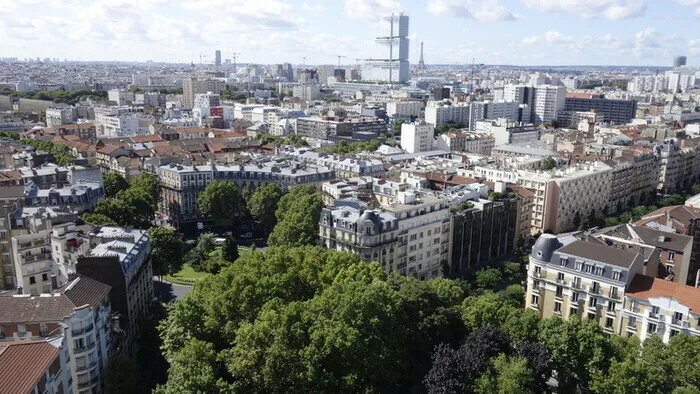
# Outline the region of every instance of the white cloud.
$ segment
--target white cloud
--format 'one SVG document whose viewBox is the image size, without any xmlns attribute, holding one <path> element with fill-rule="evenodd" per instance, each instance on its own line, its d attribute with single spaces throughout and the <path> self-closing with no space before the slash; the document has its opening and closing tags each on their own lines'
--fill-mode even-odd
<svg viewBox="0 0 700 394">
<path fill-rule="evenodd" d="M 526 45 L 533 45 L 538 43 L 539 41 L 540 43 L 540 37 L 538 36 L 528 36 L 523 39 L 523 44 Z"/>
<path fill-rule="evenodd" d="M 549 31 L 545 33 L 544 38 L 548 44 L 556 44 L 569 43 L 573 41 L 573 38 L 569 36 L 565 36 L 560 33 L 560 32 L 553 31 Z"/>
<path fill-rule="evenodd" d="M 402 11 L 402 7 L 399 2 L 392 0 L 345 0 L 344 5 L 344 10 L 347 16 L 352 19 L 359 20 L 368 21 L 373 23 L 379 20 L 379 16 L 385 14 Z"/>
<path fill-rule="evenodd" d="M 558 14 L 572 13 L 586 19 L 597 19 L 618 20 L 642 16 L 646 13 L 647 0 L 560 0 L 556 1 L 552 0 L 521 0 L 523 4 L 530 8 L 543 12 Z"/>
<path fill-rule="evenodd" d="M 700 0 L 673 0 L 677 3 L 684 6 L 690 6 L 695 7 L 695 13 L 697 17 L 700 17 Z"/>
<path fill-rule="evenodd" d="M 439 16 L 450 16 L 468 18 L 483 22 L 510 21 L 523 18 L 513 13 L 502 5 L 500 0 L 428 0 L 427 8 L 429 13 Z"/>
</svg>

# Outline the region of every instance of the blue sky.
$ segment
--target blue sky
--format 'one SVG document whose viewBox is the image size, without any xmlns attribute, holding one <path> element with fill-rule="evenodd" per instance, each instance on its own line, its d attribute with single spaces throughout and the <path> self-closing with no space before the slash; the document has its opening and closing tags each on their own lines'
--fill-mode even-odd
<svg viewBox="0 0 700 394">
<path fill-rule="evenodd" d="M 670 65 L 673 55 L 686 54 L 690 64 L 700 64 L 700 0 L 302 0 L 0 0 L 0 56 L 35 57 L 52 57 L 86 60 L 117 60 L 198 62 L 200 53 L 208 55 L 205 61 L 213 62 L 213 50 L 222 49 L 225 58 L 234 52 L 240 52 L 239 62 L 274 63 L 286 62 L 301 63 L 304 56 L 307 64 L 337 64 L 337 55 L 344 55 L 343 64 L 354 63 L 356 58 L 365 58 L 374 54 L 373 37 L 379 33 L 379 15 L 401 11 L 410 16 L 411 62 L 418 62 L 419 42 L 424 40 L 426 63 L 470 63 L 473 57 L 477 63 L 539 65 Z"/>
</svg>

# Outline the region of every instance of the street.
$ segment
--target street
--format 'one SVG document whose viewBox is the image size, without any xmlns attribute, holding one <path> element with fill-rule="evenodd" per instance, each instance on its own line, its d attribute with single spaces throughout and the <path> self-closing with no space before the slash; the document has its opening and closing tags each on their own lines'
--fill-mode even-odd
<svg viewBox="0 0 700 394">
<path fill-rule="evenodd" d="M 163 302 L 168 303 L 181 300 L 182 298 L 192 290 L 192 286 L 181 285 L 163 281 L 161 281 L 156 277 L 153 278 L 154 286 L 154 290 L 155 296 Z"/>
</svg>

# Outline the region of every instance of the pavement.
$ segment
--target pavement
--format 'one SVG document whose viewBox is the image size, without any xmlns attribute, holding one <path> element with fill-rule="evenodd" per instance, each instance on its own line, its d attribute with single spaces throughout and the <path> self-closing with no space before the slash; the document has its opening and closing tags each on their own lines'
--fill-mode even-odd
<svg viewBox="0 0 700 394">
<path fill-rule="evenodd" d="M 164 280 L 162 282 L 159 278 L 155 277 L 153 278 L 154 286 L 154 292 L 156 296 L 162 301 L 166 303 L 174 302 L 182 299 L 187 294 L 192 291 L 192 286 L 182 285 L 177 284 L 169 282 Z"/>
</svg>

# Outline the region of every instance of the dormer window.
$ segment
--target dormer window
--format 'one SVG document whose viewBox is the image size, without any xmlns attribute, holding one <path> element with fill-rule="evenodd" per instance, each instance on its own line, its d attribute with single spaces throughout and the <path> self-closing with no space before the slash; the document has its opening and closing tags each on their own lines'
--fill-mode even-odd
<svg viewBox="0 0 700 394">
<path fill-rule="evenodd" d="M 612 274 L 612 276 L 613 280 L 617 280 L 617 281 L 621 280 L 621 272 L 615 271 Z"/>
<path fill-rule="evenodd" d="M 575 265 L 575 269 L 580 271 L 581 269 L 582 271 L 583 264 L 580 262 L 576 262 Z"/>
<path fill-rule="evenodd" d="M 562 267 L 566 267 L 568 263 L 568 258 L 560 258 L 560 264 Z"/>
<path fill-rule="evenodd" d="M 595 275 L 602 276 L 604 271 L 605 270 L 601 267 L 596 267 L 595 270 Z"/>
</svg>

